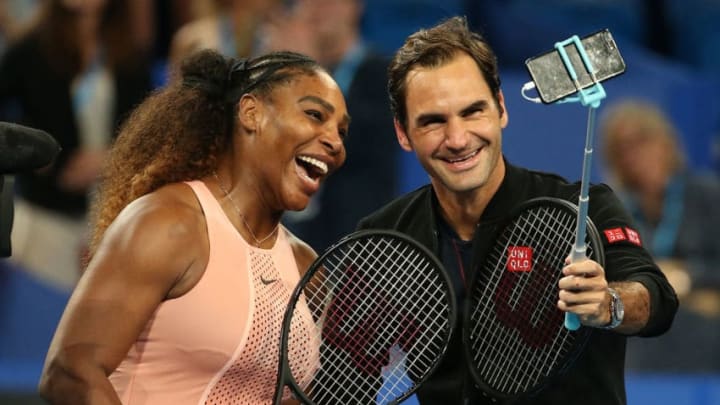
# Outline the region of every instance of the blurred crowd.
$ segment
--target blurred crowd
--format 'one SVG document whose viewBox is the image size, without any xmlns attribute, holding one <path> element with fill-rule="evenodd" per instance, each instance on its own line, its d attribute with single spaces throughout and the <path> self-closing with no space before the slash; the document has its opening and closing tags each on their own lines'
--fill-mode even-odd
<svg viewBox="0 0 720 405">
<path fill-rule="evenodd" d="M 346 166 L 329 180 L 305 211 L 287 214 L 283 222 L 320 252 L 353 228 L 360 218 L 399 194 L 396 143 L 385 87 L 388 57 L 405 35 L 421 24 L 457 14 L 466 14 L 472 25 L 487 36 L 497 51 L 501 66 L 521 67 L 524 59 L 547 49 L 549 44 L 569 36 L 609 27 L 615 36 L 629 41 L 642 51 L 720 79 L 720 3 L 704 1 L 600 0 L 475 0 L 438 2 L 429 0 L 0 0 L 0 119 L 43 129 L 58 139 L 64 149 L 51 167 L 18 175 L 12 263 L 61 288 L 70 290 L 81 273 L 89 202 L 106 151 L 125 115 L 154 89 L 172 80 L 173 67 L 194 51 L 211 47 L 237 59 L 286 48 L 310 55 L 331 71 L 345 95 L 352 120 Z M 631 101 L 617 104 L 607 111 L 599 132 L 607 181 L 626 198 L 644 239 L 681 296 L 681 313 L 673 333 L 629 350 L 630 367 L 645 370 L 720 371 L 720 355 L 715 347 L 720 336 L 720 239 L 713 236 L 720 224 L 717 206 L 720 190 L 716 177 L 695 174 L 682 151 L 682 138 L 693 134 L 678 134 L 667 114 L 650 102 Z"/>
<path fill-rule="evenodd" d="M 665 112 L 648 100 L 621 100 L 608 107 L 600 123 L 601 155 L 607 174 L 607 182 L 619 193 L 641 233 L 643 243 L 655 259 L 675 290 L 681 302 L 672 330 L 658 339 L 628 340 L 627 365 L 631 370 L 654 371 L 720 372 L 720 303 L 720 239 L 715 234 L 720 227 L 720 211 L 717 206 L 720 196 L 720 181 L 715 174 L 696 171 L 689 167 L 681 136 Z"/>
<path fill-rule="evenodd" d="M 361 22 L 365 10 L 363 2 L 354 0 L 332 0 L 284 2 L 257 0 L 179 1 L 152 2 L 104 0 L 82 1 L 47 0 L 3 3 L 5 20 L 14 22 L 4 26 L 4 53 L 0 69 L 0 118 L 45 130 L 59 140 L 64 149 L 52 167 L 17 175 L 17 198 L 12 260 L 63 288 L 71 288 L 79 277 L 84 253 L 88 203 L 103 160 L 103 155 L 124 116 L 153 89 L 165 85 L 182 59 L 200 49 L 211 48 L 234 58 L 255 56 L 268 51 L 286 49 L 310 55 L 331 71 L 345 94 L 353 121 L 353 134 L 346 143 L 353 152 L 341 173 L 332 177 L 307 210 L 287 216 L 285 223 L 320 251 L 353 228 L 360 217 L 396 194 L 394 152 L 395 143 L 384 81 L 387 58 L 361 37 Z M 8 14 L 24 15 L 23 21 Z"/>
</svg>

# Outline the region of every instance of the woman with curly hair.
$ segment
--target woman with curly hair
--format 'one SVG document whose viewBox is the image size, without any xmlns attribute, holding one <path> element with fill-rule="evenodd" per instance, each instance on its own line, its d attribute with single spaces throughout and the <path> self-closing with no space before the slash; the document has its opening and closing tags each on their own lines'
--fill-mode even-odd
<svg viewBox="0 0 720 405">
<path fill-rule="evenodd" d="M 349 122 L 345 101 L 335 81 L 315 61 L 297 53 L 277 52 L 242 61 L 228 60 L 214 51 L 201 51 L 183 63 L 180 77 L 148 98 L 130 116 L 112 148 L 94 207 L 93 235 L 88 265 L 70 300 L 50 346 L 39 387 L 41 394 L 53 404 L 101 404 L 270 403 L 274 392 L 281 321 L 291 290 L 317 254 L 279 223 L 284 210 L 302 210 L 327 176 L 345 162 L 344 140 Z M 311 368 L 316 360 L 308 324 L 297 326 L 292 344 L 307 354 L 298 366 Z"/>
</svg>

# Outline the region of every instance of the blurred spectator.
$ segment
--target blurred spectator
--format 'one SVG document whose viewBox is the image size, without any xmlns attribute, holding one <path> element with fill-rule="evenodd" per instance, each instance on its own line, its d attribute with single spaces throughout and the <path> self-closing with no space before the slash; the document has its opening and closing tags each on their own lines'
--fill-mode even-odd
<svg viewBox="0 0 720 405">
<path fill-rule="evenodd" d="M 176 64 L 190 54 L 202 49 L 213 49 L 228 57 L 249 57 L 257 54 L 260 46 L 259 29 L 268 15 L 279 2 L 278 0 L 213 0 L 209 2 L 194 2 L 195 14 L 199 17 L 180 27 L 173 37 L 169 52 L 169 64 Z"/>
<path fill-rule="evenodd" d="M 351 120 L 349 136 L 346 141 L 347 159 L 344 166 L 335 174 L 329 178 L 303 212 L 285 212 L 283 223 L 320 253 L 344 235 L 353 231 L 359 219 L 393 197 L 397 191 L 397 159 L 399 150 L 395 138 L 386 87 L 386 71 L 389 61 L 363 40 L 360 29 L 365 3 L 360 0 L 296 0 L 281 14 L 275 15 L 265 30 L 268 47 L 273 50 L 284 49 L 305 53 L 317 60 L 330 71 L 345 95 Z"/>
<path fill-rule="evenodd" d="M 705 175 L 692 172 L 685 164 L 686 158 L 674 126 L 658 107 L 646 102 L 629 100 L 611 106 L 604 114 L 600 127 L 603 144 L 603 154 L 611 182 L 622 197 L 640 230 L 642 242 L 654 256 L 679 296 L 681 304 L 672 329 L 664 336 L 654 339 L 639 341 L 629 340 L 627 365 L 629 369 L 649 371 L 720 371 L 720 261 L 720 210 L 716 204 L 720 199 L 720 180 L 711 174 Z"/>
<path fill-rule="evenodd" d="M 17 37 L 22 31 L 24 27 L 32 18 L 36 13 L 39 4 L 39 0 L 4 0 L 0 2 L 0 53 L 2 53 L 7 45 L 7 43 Z"/>
<path fill-rule="evenodd" d="M 163 62 L 167 60 L 169 53 L 170 44 L 174 35 L 179 28 L 198 17 L 197 12 L 197 5 L 210 3 L 215 0 L 154 0 L 153 22 L 155 38 L 154 45 L 154 54 L 155 58 Z"/>
<path fill-rule="evenodd" d="M 63 287 L 72 287 L 79 274 L 79 257 L 85 246 L 87 199 L 98 176 L 109 144 L 120 120 L 150 89 L 148 54 L 152 38 L 146 33 L 135 31 L 142 23 L 134 24 L 132 18 L 142 18 L 144 1 L 99 0 L 85 1 L 47 0 L 42 5 L 36 24 L 25 34 L 9 45 L 0 62 L 0 103 L 5 106 L 3 119 L 42 129 L 48 132 L 58 140 L 63 149 L 53 165 L 32 173 L 24 173 L 17 176 L 17 200 L 15 204 L 15 221 L 12 234 L 13 260 L 47 280 Z"/>
</svg>

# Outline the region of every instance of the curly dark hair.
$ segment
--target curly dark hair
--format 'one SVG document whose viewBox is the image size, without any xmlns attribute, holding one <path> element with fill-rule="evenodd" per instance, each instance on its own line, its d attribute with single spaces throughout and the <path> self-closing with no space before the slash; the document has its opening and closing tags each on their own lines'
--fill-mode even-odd
<svg viewBox="0 0 720 405">
<path fill-rule="evenodd" d="M 125 206 L 134 200 L 167 184 L 201 178 L 210 174 L 216 169 L 218 158 L 230 145 L 236 125 L 238 102 L 243 94 L 252 93 L 268 101 L 273 88 L 288 83 L 295 77 L 301 75 L 315 75 L 321 71 L 326 72 L 317 62 L 304 55 L 290 52 L 274 52 L 249 60 L 237 60 L 226 58 L 212 50 L 204 50 L 190 56 L 182 64 L 167 87 L 155 91 L 135 109 L 122 126 L 109 154 L 91 210 L 92 230 L 88 260 L 94 253 L 106 229 Z"/>
<path fill-rule="evenodd" d="M 453 59 L 458 53 L 463 52 L 473 58 L 491 90 L 495 103 L 499 102 L 500 81 L 496 56 L 489 44 L 480 34 L 470 31 L 465 17 L 452 17 L 429 29 L 422 29 L 409 36 L 401 48 L 397 51 L 388 68 L 388 90 L 391 108 L 395 119 L 401 124 L 403 128 L 407 129 L 407 108 L 405 103 L 406 91 L 406 79 L 409 72 L 417 67 L 439 67 Z"/>
</svg>

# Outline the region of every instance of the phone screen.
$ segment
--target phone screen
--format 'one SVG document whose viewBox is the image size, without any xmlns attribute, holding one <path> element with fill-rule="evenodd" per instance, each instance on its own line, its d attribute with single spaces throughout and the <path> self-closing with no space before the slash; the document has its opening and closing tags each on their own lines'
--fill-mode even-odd
<svg viewBox="0 0 720 405">
<path fill-rule="evenodd" d="M 544 103 L 551 103 L 577 92 L 576 86 L 573 82 L 566 68 L 558 51 L 554 49 L 540 55 L 527 59 L 525 64 L 534 82 L 541 99 Z M 609 30 L 605 29 L 581 38 L 581 42 L 595 71 L 596 79 L 601 82 L 624 72 L 627 67 Z M 593 85 L 593 80 L 583 63 L 577 48 L 574 43 L 565 45 L 565 50 L 578 78 L 580 88 L 584 89 Z"/>
</svg>

